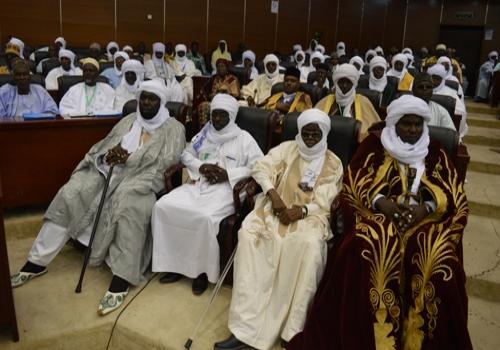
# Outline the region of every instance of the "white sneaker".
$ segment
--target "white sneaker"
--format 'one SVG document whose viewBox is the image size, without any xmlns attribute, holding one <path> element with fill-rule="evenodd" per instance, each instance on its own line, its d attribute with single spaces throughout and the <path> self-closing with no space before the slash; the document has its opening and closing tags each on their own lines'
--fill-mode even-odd
<svg viewBox="0 0 500 350">
<path fill-rule="evenodd" d="M 125 292 L 114 293 L 107 291 L 104 296 L 101 300 L 97 311 L 100 316 L 104 316 L 117 309 L 123 304 L 125 298 L 129 291 L 128 287 Z"/>
<path fill-rule="evenodd" d="M 25 272 L 21 271 L 11 276 L 11 284 L 12 288 L 16 288 L 26 283 L 30 280 L 36 277 L 40 276 L 44 274 L 48 271 L 46 267 L 44 270 L 38 273 Z"/>
</svg>

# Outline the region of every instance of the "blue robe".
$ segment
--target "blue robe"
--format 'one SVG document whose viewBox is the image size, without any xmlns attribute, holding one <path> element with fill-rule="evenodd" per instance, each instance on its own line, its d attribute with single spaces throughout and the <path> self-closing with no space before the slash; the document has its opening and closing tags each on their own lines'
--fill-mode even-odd
<svg viewBox="0 0 500 350">
<path fill-rule="evenodd" d="M 42 86 L 35 84 L 30 84 L 30 93 L 27 95 L 19 95 L 16 86 L 9 84 L 5 84 L 0 89 L 0 118 L 11 118 L 17 116 L 21 116 L 25 113 L 46 113 L 59 114 L 58 108 L 54 100 Z"/>
</svg>

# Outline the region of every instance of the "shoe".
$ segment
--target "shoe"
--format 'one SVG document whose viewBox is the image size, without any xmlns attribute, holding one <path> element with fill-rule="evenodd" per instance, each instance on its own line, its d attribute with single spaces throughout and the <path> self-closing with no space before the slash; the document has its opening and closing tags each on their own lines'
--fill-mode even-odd
<svg viewBox="0 0 500 350">
<path fill-rule="evenodd" d="M 228 338 L 222 341 L 218 342 L 214 344 L 214 350 L 247 350 L 254 349 L 254 348 L 244 343 L 239 340 L 232 334 Z"/>
<path fill-rule="evenodd" d="M 165 284 L 173 283 L 178 281 L 184 277 L 182 274 L 171 272 L 167 272 L 159 279 L 160 283 Z"/>
<path fill-rule="evenodd" d="M 205 272 L 204 274 L 200 274 L 197 278 L 193 280 L 192 287 L 192 291 L 194 295 L 200 295 L 204 293 L 208 286 L 208 278 Z"/>
<path fill-rule="evenodd" d="M 36 273 L 29 272 L 25 272 L 21 271 L 12 276 L 11 277 L 11 284 L 12 288 L 16 288 L 26 283 L 30 280 L 36 277 L 40 276 L 48 272 L 47 268 L 43 268 L 45 269 L 40 272 Z"/>
<path fill-rule="evenodd" d="M 114 293 L 107 291 L 104 296 L 101 300 L 97 311 L 100 316 L 104 316 L 117 309 L 123 304 L 125 298 L 128 293 L 129 289 L 124 292 Z"/>
</svg>

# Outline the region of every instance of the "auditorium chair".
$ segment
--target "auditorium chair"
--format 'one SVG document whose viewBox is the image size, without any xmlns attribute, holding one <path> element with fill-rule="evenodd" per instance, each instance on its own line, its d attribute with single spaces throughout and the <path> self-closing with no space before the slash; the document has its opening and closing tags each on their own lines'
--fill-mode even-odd
<svg viewBox="0 0 500 350">
<path fill-rule="evenodd" d="M 311 84 L 301 83 L 300 82 L 300 86 L 299 90 L 309 95 L 313 106 L 321 99 L 325 96 L 326 96 L 327 91 L 316 86 Z M 273 84 L 271 92 L 271 96 L 284 90 L 284 82 Z"/>
<path fill-rule="evenodd" d="M 57 58 L 51 58 L 43 62 L 42 63 L 42 74 L 45 78 L 51 70 L 60 66 L 61 65 L 59 59 Z"/>
<path fill-rule="evenodd" d="M 250 69 L 243 67 L 239 67 L 233 66 L 229 68 L 228 72 L 233 75 L 237 77 L 239 82 L 240 86 L 241 87 L 248 84 L 251 80 L 250 79 Z"/>
<path fill-rule="evenodd" d="M 431 98 L 431 100 L 445 108 L 451 117 L 455 127 L 457 131 L 458 130 L 460 129 L 461 115 L 455 115 L 456 100 L 453 97 L 445 95 L 441 95 L 433 94 Z"/>
<path fill-rule="evenodd" d="M 307 83 L 310 84 L 314 84 L 314 83 L 316 79 L 317 72 L 315 71 L 311 72 L 310 72 L 307 77 Z M 331 74 L 327 74 L 327 79 L 329 83 L 330 88 L 332 88 L 334 85 L 333 80 Z"/>
<path fill-rule="evenodd" d="M 446 80 L 445 83 L 445 85 L 449 87 L 458 92 L 459 90 L 459 82 L 452 80 Z"/>
<path fill-rule="evenodd" d="M 35 51 L 34 55 L 35 59 L 35 66 L 39 66 L 37 65 L 44 59 L 50 58 L 49 57 L 49 52 L 47 51 Z"/>
<path fill-rule="evenodd" d="M 495 73 L 494 71 L 493 77 L 491 80 L 491 95 L 490 106 L 495 109 L 498 105 L 500 101 L 500 71 L 496 71 Z"/>
<path fill-rule="evenodd" d="M 69 76 L 62 76 L 58 78 L 58 95 L 57 93 L 58 101 L 57 100 L 58 104 L 67 91 L 74 85 L 78 83 L 83 82 L 83 76 L 79 75 L 77 76 L 73 76 L 67 75 Z M 108 78 L 107 78 L 103 76 L 98 76 L 97 78 L 97 82 L 100 82 L 109 84 Z"/>
<path fill-rule="evenodd" d="M 13 85 L 15 84 L 14 82 L 13 75 L 11 74 L 0 74 L 0 87 L 4 85 L 5 84 L 9 83 Z M 30 75 L 31 80 L 30 83 L 33 84 L 37 84 L 42 86 L 45 87 L 45 81 L 44 77 L 38 74 L 33 74 L 35 75 Z"/>
<path fill-rule="evenodd" d="M 114 67 L 114 62 L 99 62 L 99 74 L 101 74 L 105 69 Z"/>
<path fill-rule="evenodd" d="M 237 232 L 244 216 L 248 213 L 248 201 L 241 201 L 240 197 L 246 186 L 252 179 L 248 178 L 240 181 L 233 187 L 233 196 L 235 208 L 235 214 L 229 216 L 222 220 L 219 227 L 219 232 L 217 237 L 220 249 L 220 260 L 221 272 L 232 253 L 237 242 Z M 240 107 L 236 119 L 236 124 L 242 129 L 250 133 L 254 138 L 265 155 L 271 147 L 273 131 L 275 130 L 278 120 L 278 116 L 276 112 L 261 109 L 246 107 Z M 185 167 L 181 164 L 177 164 L 168 168 L 165 172 L 165 189 L 164 194 L 166 194 L 182 184 L 182 169 Z M 232 284 L 232 273 L 228 273 L 226 279 L 226 283 Z"/>
<path fill-rule="evenodd" d="M 188 108 L 185 104 L 178 102 L 166 102 L 166 106 L 169 111 L 170 116 L 175 118 L 184 125 L 186 124 L 186 120 Z M 137 102 L 136 98 L 131 100 L 127 101 L 124 105 L 122 109 L 122 116 L 124 117 L 132 113 L 136 112 L 137 108 Z"/>
<path fill-rule="evenodd" d="M 356 87 L 356 93 L 364 96 L 364 97 L 368 98 L 374 108 L 378 111 L 378 107 L 379 108 L 382 95 L 381 93 L 375 90 L 368 89 L 366 88 L 362 88 L 358 87 L 357 89 Z"/>
</svg>

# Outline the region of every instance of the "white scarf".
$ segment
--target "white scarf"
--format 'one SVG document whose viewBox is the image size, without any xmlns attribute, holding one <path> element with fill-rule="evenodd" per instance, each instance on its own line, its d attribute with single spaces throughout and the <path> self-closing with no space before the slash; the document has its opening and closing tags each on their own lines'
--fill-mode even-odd
<svg viewBox="0 0 500 350">
<path fill-rule="evenodd" d="M 445 56 L 442 56 L 437 60 L 437 64 L 442 64 L 445 69 L 446 73 L 445 80 L 449 80 L 452 79 L 453 73 L 452 63 L 450 59 L 449 58 Z M 443 64 L 447 63 L 449 68 L 447 69 L 445 65 Z"/>
<path fill-rule="evenodd" d="M 122 57 L 125 61 L 129 60 L 129 57 L 127 53 L 123 51 L 118 51 L 113 55 L 114 69 L 115 73 L 119 76 L 122 76 L 122 70 L 118 69 L 116 64 L 116 60 L 118 57 Z"/>
<path fill-rule="evenodd" d="M 300 50 L 298 50 L 294 55 L 294 59 L 297 64 L 297 68 L 300 69 L 303 65 L 305 61 L 305 55 L 304 51 Z M 300 61 L 299 62 L 297 58 L 299 55 L 303 56 L 302 57 L 302 60 Z"/>
<path fill-rule="evenodd" d="M 360 64 L 360 68 L 358 70 L 359 74 L 362 75 L 364 74 L 363 69 L 364 63 L 363 59 L 359 56 L 354 56 L 350 59 L 349 63 L 354 65 L 354 63 L 358 63 L 359 66 Z"/>
<path fill-rule="evenodd" d="M 186 66 L 188 62 L 187 53 L 187 49 L 186 45 L 182 44 L 179 44 L 175 46 L 175 53 L 176 53 L 175 57 L 175 61 L 177 65 L 178 68 L 183 72 L 185 72 Z M 181 51 L 182 51 L 184 52 L 184 56 L 180 57 L 177 53 Z"/>
<path fill-rule="evenodd" d="M 368 50 L 365 54 L 365 63 L 368 64 L 372 61 L 368 62 L 368 57 L 371 56 L 372 56 L 372 59 L 377 56 L 378 56 L 376 51 L 372 49 Z"/>
<path fill-rule="evenodd" d="M 344 42 L 339 42 L 336 47 L 337 55 L 340 57 L 344 55 L 346 55 L 346 51 L 345 44 Z"/>
<path fill-rule="evenodd" d="M 322 170 L 326 154 L 328 148 L 327 139 L 331 126 L 331 121 L 329 116 L 324 112 L 318 109 L 314 108 L 305 111 L 301 113 L 297 120 L 298 128 L 299 131 L 295 138 L 300 156 L 305 161 L 310 162 L 308 166 L 304 169 L 300 183 L 305 185 L 310 188 L 313 188 Z M 322 139 L 312 147 L 308 147 L 304 142 L 301 135 L 301 131 L 303 127 L 311 123 L 317 123 L 322 132 Z"/>
<path fill-rule="evenodd" d="M 122 139 L 121 146 L 130 153 L 134 152 L 139 148 L 141 136 L 143 130 L 151 135 L 170 118 L 169 112 L 165 105 L 167 101 L 167 91 L 164 83 L 158 80 L 151 80 L 142 83 L 136 93 L 136 96 L 138 103 L 136 115 L 136 119 L 133 124 L 130 130 Z M 143 118 L 140 111 L 140 96 L 142 91 L 145 91 L 153 93 L 161 99 L 160 107 L 156 115 L 150 119 Z"/>
<path fill-rule="evenodd" d="M 156 66 L 163 65 L 164 61 L 163 57 L 165 53 L 165 46 L 164 44 L 160 42 L 155 42 L 157 43 L 154 43 L 152 49 L 153 47 L 152 58 L 153 62 Z M 160 58 L 156 57 L 156 52 L 161 52 L 163 56 Z"/>
<path fill-rule="evenodd" d="M 340 107 L 344 108 L 343 116 L 351 116 L 350 111 L 350 107 L 355 100 L 356 92 L 356 88 L 358 83 L 359 77 L 359 73 L 355 66 L 351 64 L 341 64 L 336 70 L 333 75 L 333 80 L 335 88 L 335 100 Z M 347 78 L 352 82 L 353 86 L 347 93 L 343 93 L 338 85 L 338 81 L 343 78 Z"/>
<path fill-rule="evenodd" d="M 137 60 L 133 59 L 132 60 L 128 60 L 123 63 L 122 68 L 122 72 L 123 74 L 119 85 L 116 90 L 117 96 L 121 90 L 126 90 L 130 93 L 135 95 L 136 92 L 144 79 L 145 69 L 141 62 Z M 129 85 L 126 79 L 125 74 L 128 72 L 134 72 L 136 75 L 136 79 L 133 85 Z"/>
<path fill-rule="evenodd" d="M 61 48 L 59 51 L 58 55 L 60 61 L 62 57 L 67 58 L 71 61 L 71 66 L 69 71 L 64 70 L 61 66 L 60 68 L 62 68 L 60 70 L 63 75 L 76 75 L 74 62 L 75 58 L 75 54 L 72 51 Z"/>
<path fill-rule="evenodd" d="M 279 77 L 279 60 L 277 56 L 273 54 L 267 54 L 263 60 L 265 71 L 266 76 L 269 82 L 273 85 L 278 81 Z M 268 62 L 272 62 L 276 63 L 276 68 L 274 72 L 270 73 L 267 68 L 267 63 L 270 63 Z"/>
<path fill-rule="evenodd" d="M 386 72 L 387 66 L 387 62 L 384 57 L 380 56 L 376 56 L 371 60 L 370 64 L 369 85 L 369 89 L 377 91 L 382 92 L 384 91 L 387 84 L 387 77 Z M 384 73 L 382 77 L 378 80 L 374 75 L 373 68 L 380 67 L 384 69 Z"/>
<path fill-rule="evenodd" d="M 392 68 L 388 71 L 387 75 L 397 77 L 398 79 L 402 79 L 405 75 L 407 71 L 406 67 L 408 63 L 408 60 L 405 54 L 396 54 L 392 59 Z M 394 67 L 396 62 L 398 62 L 398 61 L 403 63 L 403 67 L 402 71 L 396 71 Z"/>
<path fill-rule="evenodd" d="M 119 47 L 117 43 L 113 41 L 112 41 L 108 43 L 106 47 L 107 52 L 106 54 L 109 61 L 114 58 L 110 51 L 112 48 L 116 48 L 116 51 L 119 51 Z"/>
<path fill-rule="evenodd" d="M 424 160 L 428 153 L 428 147 L 430 142 L 428 124 L 431 119 L 431 112 L 427 103 L 421 99 L 411 95 L 404 95 L 395 100 L 388 106 L 387 110 L 388 114 L 385 120 L 386 125 L 382 131 L 381 141 L 388 154 L 400 162 L 408 165 L 412 167 L 419 167 Z M 396 132 L 396 125 L 402 117 L 409 114 L 414 114 L 422 117 L 424 120 L 423 132 L 419 140 L 414 144 L 403 142 Z"/>
<path fill-rule="evenodd" d="M 441 64 L 436 64 L 428 68 L 427 73 L 432 76 L 433 74 L 442 78 L 440 85 L 434 88 L 433 91 L 434 94 L 440 94 L 441 90 L 443 90 L 444 89 L 446 80 L 445 79 L 447 73 L 445 67 Z"/>
</svg>

